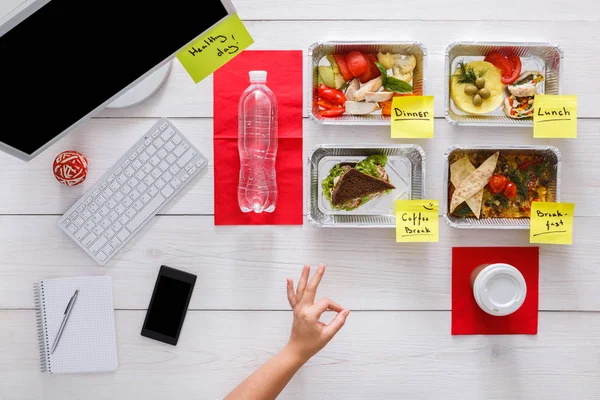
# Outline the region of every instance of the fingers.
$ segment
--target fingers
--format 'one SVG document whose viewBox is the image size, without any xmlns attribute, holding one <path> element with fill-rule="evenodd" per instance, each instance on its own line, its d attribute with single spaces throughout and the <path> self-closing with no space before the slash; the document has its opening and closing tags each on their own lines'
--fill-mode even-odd
<svg viewBox="0 0 600 400">
<path fill-rule="evenodd" d="M 317 289 L 320 283 L 322 278 L 325 271 L 325 266 L 322 264 L 320 264 L 312 278 L 308 284 L 303 298 L 305 302 L 311 305 L 313 304 L 316 296 Z"/>
<path fill-rule="evenodd" d="M 310 266 L 308 265 L 304 265 L 298 285 L 296 295 L 296 304 L 298 304 L 302 299 L 304 295 L 308 280 L 310 272 Z"/>
<path fill-rule="evenodd" d="M 343 326 L 350 311 L 348 310 L 343 310 L 337 314 L 335 318 L 323 329 L 323 332 L 326 336 L 329 339 L 333 338 L 340 330 Z"/>
<path fill-rule="evenodd" d="M 313 307 L 316 312 L 320 315 L 326 311 L 327 310 L 329 310 L 337 312 L 341 312 L 345 309 L 344 308 L 332 300 L 328 298 L 323 298 L 318 301 L 318 303 L 317 301 Z"/>
<path fill-rule="evenodd" d="M 287 279 L 287 293 L 288 301 L 292 309 L 294 309 L 296 305 L 296 297 L 294 291 L 294 287 L 292 279 L 288 278 Z"/>
</svg>

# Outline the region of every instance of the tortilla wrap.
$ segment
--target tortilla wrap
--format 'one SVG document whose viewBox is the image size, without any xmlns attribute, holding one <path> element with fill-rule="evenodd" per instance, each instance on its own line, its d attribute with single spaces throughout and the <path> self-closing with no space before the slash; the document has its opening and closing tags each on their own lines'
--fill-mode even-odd
<svg viewBox="0 0 600 400">
<path fill-rule="evenodd" d="M 478 168 L 474 171 L 457 186 L 451 200 L 450 210 L 451 214 L 460 204 L 476 194 L 487 185 L 495 170 L 499 156 L 499 152 L 496 152 L 491 156 Z"/>
<path fill-rule="evenodd" d="M 472 164 L 468 156 L 464 156 L 464 157 L 453 163 L 450 168 L 451 170 L 451 182 L 456 189 L 461 182 L 469 176 L 476 168 Z M 480 219 L 483 196 L 483 188 L 473 196 L 467 199 L 466 202 L 469 207 L 478 219 Z"/>
</svg>

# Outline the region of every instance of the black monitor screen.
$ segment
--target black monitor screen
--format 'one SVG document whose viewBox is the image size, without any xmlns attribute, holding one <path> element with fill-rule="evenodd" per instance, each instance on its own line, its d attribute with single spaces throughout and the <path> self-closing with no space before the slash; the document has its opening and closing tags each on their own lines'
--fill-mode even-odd
<svg viewBox="0 0 600 400">
<path fill-rule="evenodd" d="M 52 0 L 5 34 L 0 39 L 0 99 L 3 119 L 15 121 L 13 128 L 0 130 L 0 141 L 30 155 L 173 54 L 228 14 L 220 0 L 123 1 L 119 0 L 85 1 L 79 0 Z"/>
</svg>

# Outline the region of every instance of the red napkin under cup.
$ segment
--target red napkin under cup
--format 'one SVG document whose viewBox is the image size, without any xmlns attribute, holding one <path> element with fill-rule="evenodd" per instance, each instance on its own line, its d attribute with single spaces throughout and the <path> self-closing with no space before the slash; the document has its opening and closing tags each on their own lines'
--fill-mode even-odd
<svg viewBox="0 0 600 400">
<path fill-rule="evenodd" d="M 303 225 L 303 149 L 302 136 L 303 116 L 302 112 L 303 98 L 303 55 L 301 50 L 285 51 L 256 51 L 246 50 L 230 61 L 214 73 L 214 191 L 215 225 L 286 224 Z M 274 93 L 278 101 L 278 150 L 276 158 L 276 168 L 278 191 L 278 198 L 275 211 L 271 213 L 243 213 L 239 208 L 237 196 L 240 162 L 237 144 L 238 138 L 238 102 L 244 90 L 250 85 L 248 72 L 252 70 L 265 70 L 268 74 L 266 84 Z"/>
<path fill-rule="evenodd" d="M 466 335 L 483 334 L 487 335 L 506 334 L 537 334 L 538 325 L 539 247 L 455 247 L 452 254 L 452 335 Z M 525 279 L 527 286 L 527 294 L 523 305 L 515 312 L 506 316 L 497 316 L 489 315 L 480 308 L 476 302 L 470 282 L 471 272 L 481 264 L 505 263 L 513 266 L 519 270 Z"/>
</svg>

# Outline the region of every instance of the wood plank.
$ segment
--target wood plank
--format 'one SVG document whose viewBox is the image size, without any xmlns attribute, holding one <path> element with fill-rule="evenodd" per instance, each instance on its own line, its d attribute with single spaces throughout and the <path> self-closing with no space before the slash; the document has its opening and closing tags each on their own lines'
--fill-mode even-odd
<svg viewBox="0 0 600 400">
<path fill-rule="evenodd" d="M 562 400 L 567 398 L 592 399 L 600 392 L 598 361 L 600 354 L 600 313 L 541 313 L 539 334 L 535 336 L 450 336 L 450 312 L 355 312 L 350 315 L 344 328 L 328 346 L 298 372 L 279 399 L 422 399 L 461 398 Z M 139 336 L 145 312 L 141 311 L 116 311 L 116 318 L 120 369 L 115 373 L 75 375 L 47 375 L 40 373 L 34 312 L 2 311 L 0 317 L 0 382 L 0 397 L 7 400 L 83 398 L 90 399 L 154 399 L 175 398 L 220 399 L 285 344 L 289 336 L 291 317 L 290 312 L 189 312 L 178 345 L 170 346 Z"/>
<path fill-rule="evenodd" d="M 190 305 L 192 309 L 265 310 L 286 310 L 285 278 L 290 277 L 297 280 L 303 264 L 308 263 L 315 266 L 322 261 L 329 267 L 322 284 L 320 296 L 327 295 L 346 307 L 364 310 L 451 310 L 451 247 L 456 246 L 528 246 L 528 231 L 488 231 L 451 229 L 440 219 L 441 243 L 397 245 L 393 229 L 316 229 L 307 223 L 303 226 L 240 226 L 214 227 L 212 217 L 157 217 L 104 267 L 99 266 L 56 226 L 56 216 L 3 216 L 0 220 L 0 308 L 33 308 L 32 285 L 36 280 L 84 275 L 108 275 L 113 276 L 115 307 L 121 309 L 147 309 L 158 270 L 162 264 L 188 271 L 199 277 Z M 574 246 L 540 246 L 540 310 L 600 311 L 600 271 L 597 267 L 597 248 L 600 236 L 597 228 L 600 218 L 575 218 Z"/>
<path fill-rule="evenodd" d="M 0 170 L 3 174 L 0 185 L 0 214 L 62 214 L 144 133 L 155 123 L 156 119 L 100 119 L 94 118 L 28 163 L 23 162 L 0 152 Z M 578 216 L 600 216 L 600 210 L 595 204 L 600 195 L 600 165 L 590 162 L 593 154 L 600 154 L 600 143 L 597 139 L 600 121 L 594 120 L 581 120 L 579 124 L 579 138 L 575 140 L 544 140 L 534 139 L 530 129 L 507 130 L 503 128 L 456 128 L 441 120 L 436 120 L 436 138 L 432 140 L 416 140 L 412 142 L 422 146 L 426 154 L 426 185 L 428 198 L 442 198 L 444 155 L 449 146 L 457 144 L 510 146 L 516 144 L 553 145 L 559 147 L 563 155 L 562 184 L 562 201 L 576 202 Z M 212 119 L 172 119 L 173 123 L 210 159 L 207 169 L 163 210 L 162 214 L 195 214 L 212 215 L 214 211 Z M 333 127 L 319 125 L 309 120 L 304 120 L 304 144 L 305 156 L 316 144 L 331 143 L 341 144 L 372 143 L 407 143 L 408 141 L 389 139 L 389 130 L 384 127 Z M 53 158 L 61 151 L 74 148 L 86 155 L 90 162 L 89 176 L 84 183 L 76 187 L 67 187 L 58 183 L 52 176 L 51 167 Z"/>
<path fill-rule="evenodd" d="M 523 20 L 536 21 L 542 20 L 551 21 L 556 20 L 565 21 L 569 20 L 597 21 L 600 14 L 600 6 L 596 3 L 583 0 L 573 2 L 567 6 L 560 0 L 528 0 L 526 8 L 535 12 L 523 12 L 500 2 L 482 3 L 476 0 L 464 0 L 460 3 L 460 7 L 453 7 L 443 0 L 434 0 L 426 2 L 413 2 L 409 4 L 400 2 L 370 3 L 366 6 L 364 1 L 358 0 L 330 1 L 326 2 L 315 0 L 296 1 L 266 0 L 260 1 L 261 5 L 257 5 L 256 0 L 236 0 L 235 5 L 240 15 L 243 20 L 328 20 L 341 18 L 355 20 L 395 20 L 404 22 L 408 20 L 430 21 L 435 20 L 482 21 L 519 21 Z"/>
<path fill-rule="evenodd" d="M 525 40 L 558 43 L 565 53 L 563 93 L 579 95 L 579 117 L 600 117 L 600 111 L 595 105 L 600 103 L 600 93 L 595 89 L 600 86 L 600 77 L 595 71 L 599 68 L 598 60 L 595 56 L 596 37 L 600 36 L 600 21 L 516 21 L 508 24 L 504 21 L 469 22 L 461 21 L 405 21 L 401 25 L 396 21 L 291 21 L 251 21 L 245 24 L 256 42 L 249 48 L 253 50 L 274 49 L 302 49 L 306 57 L 309 48 L 313 43 L 324 40 L 358 40 L 379 41 L 384 40 L 421 41 L 428 50 L 426 80 L 426 93 L 436 95 L 435 112 L 437 117 L 444 117 L 444 86 L 446 81 L 444 75 L 444 53 L 449 43 L 456 41 L 476 40 L 485 41 L 524 41 L 523 32 L 535 32 L 534 36 L 529 35 Z M 99 114 L 103 116 L 140 117 L 209 117 L 213 116 L 212 75 L 196 86 L 176 59 L 168 82 L 153 98 L 134 108 L 122 110 L 105 110 Z M 308 87 L 308 74 L 305 74 L 305 87 Z M 389 32 L 394 32 L 393 38 Z"/>
</svg>

